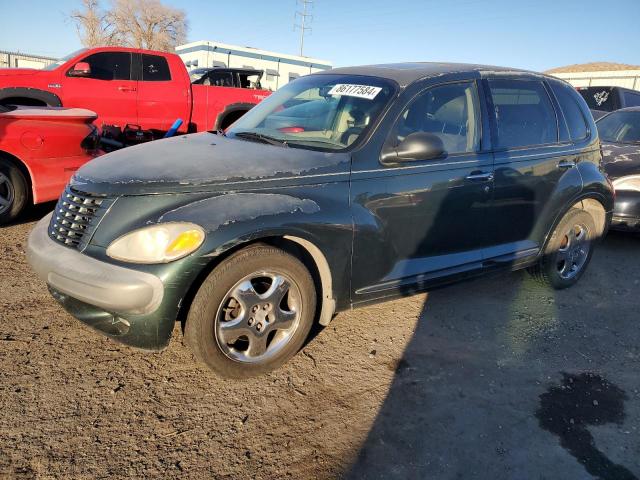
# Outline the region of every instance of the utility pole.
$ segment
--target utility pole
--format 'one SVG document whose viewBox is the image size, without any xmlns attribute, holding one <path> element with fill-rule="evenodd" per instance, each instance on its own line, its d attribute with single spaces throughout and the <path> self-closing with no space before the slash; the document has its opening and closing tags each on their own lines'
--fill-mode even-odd
<svg viewBox="0 0 640 480">
<path fill-rule="evenodd" d="M 296 0 L 296 8 L 301 7 L 303 11 L 297 10 L 294 15 L 294 29 L 300 29 L 300 56 L 303 56 L 304 38 L 307 31 L 311 32 L 312 28 L 310 26 L 314 16 L 309 12 L 313 6 L 313 0 Z"/>
</svg>

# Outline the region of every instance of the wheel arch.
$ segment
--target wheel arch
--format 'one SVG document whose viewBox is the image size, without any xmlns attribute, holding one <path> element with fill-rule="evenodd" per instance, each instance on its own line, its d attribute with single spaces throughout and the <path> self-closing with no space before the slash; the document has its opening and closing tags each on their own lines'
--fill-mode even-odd
<svg viewBox="0 0 640 480">
<path fill-rule="evenodd" d="M 568 203 L 568 207 L 560 211 L 556 216 L 545 237 L 545 241 L 541 253 L 545 251 L 548 243 L 555 229 L 567 213 L 573 209 L 579 209 L 588 212 L 593 218 L 597 228 L 598 239 L 601 239 L 606 233 L 608 229 L 608 215 L 605 206 L 606 200 L 596 193 L 586 193 Z"/>
<path fill-rule="evenodd" d="M 242 114 L 237 116 L 236 120 L 246 113 L 248 111 L 255 106 L 255 104 L 242 102 L 244 103 L 235 103 L 227 105 L 218 115 L 216 120 L 215 127 L 216 130 L 225 128 L 230 125 L 223 126 L 230 115 L 241 113 Z"/>
<path fill-rule="evenodd" d="M 28 201 L 35 203 L 37 199 L 36 194 L 34 177 L 33 176 L 31 170 L 26 163 L 22 161 L 19 157 L 9 152 L 4 150 L 0 150 L 0 160 L 4 160 L 10 163 L 20 170 L 24 176 L 27 182 L 29 196 Z"/>
<path fill-rule="evenodd" d="M 235 253 L 255 244 L 266 244 L 279 248 L 296 257 L 307 267 L 314 281 L 317 296 L 319 300 L 316 314 L 317 322 L 326 327 L 331 322 L 336 310 L 336 302 L 334 294 L 333 279 L 330 267 L 325 255 L 315 243 L 297 234 L 290 234 L 282 233 L 282 234 L 253 237 L 247 240 L 241 241 L 219 253 L 211 260 L 193 280 L 181 304 L 178 319 L 181 323 L 183 331 L 186 320 L 192 301 L 205 278 L 220 264 Z"/>
<path fill-rule="evenodd" d="M 34 88 L 22 87 L 10 87 L 1 89 L 0 90 L 0 103 L 12 103 L 7 101 L 15 98 L 16 99 L 29 99 L 44 104 L 44 106 L 57 107 L 62 107 L 62 102 L 59 96 L 51 92 Z M 22 103 L 18 103 L 19 106 Z"/>
</svg>

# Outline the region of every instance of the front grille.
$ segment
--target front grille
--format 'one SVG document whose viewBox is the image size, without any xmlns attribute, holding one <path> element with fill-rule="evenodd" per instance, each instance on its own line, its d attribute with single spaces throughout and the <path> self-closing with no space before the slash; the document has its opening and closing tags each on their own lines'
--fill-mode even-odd
<svg viewBox="0 0 640 480">
<path fill-rule="evenodd" d="M 100 219 L 107 210 L 112 201 L 106 197 L 94 195 L 82 192 L 67 185 L 57 204 L 49 226 L 49 236 L 60 244 L 77 249 L 83 249 L 89 241 L 94 230 Z"/>
</svg>

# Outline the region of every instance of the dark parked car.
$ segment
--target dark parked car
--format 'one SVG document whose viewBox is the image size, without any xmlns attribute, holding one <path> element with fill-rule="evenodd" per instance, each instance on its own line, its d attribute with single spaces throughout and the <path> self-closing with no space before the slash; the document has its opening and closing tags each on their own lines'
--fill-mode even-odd
<svg viewBox="0 0 640 480">
<path fill-rule="evenodd" d="M 252 89 L 261 89 L 261 81 L 264 71 L 250 68 L 232 68 L 216 67 L 214 68 L 200 68 L 193 70 L 189 73 L 192 83 L 209 86 L 230 87 Z"/>
<path fill-rule="evenodd" d="M 106 155 L 83 167 L 73 178 L 53 214 L 43 219 L 29 236 L 29 261 L 57 300 L 77 318 L 121 342 L 147 349 L 165 348 L 177 319 L 183 323 L 186 342 L 198 358 L 225 377 L 244 377 L 270 371 L 300 350 L 315 319 L 326 326 L 336 312 L 421 291 L 488 272 L 529 267 L 536 277 L 557 289 L 571 286 L 581 277 L 590 259 L 594 242 L 608 227 L 613 206 L 612 187 L 602 172 L 598 133 L 584 100 L 565 82 L 538 74 L 493 67 L 437 63 L 417 63 L 337 69 L 294 80 L 259 104 L 223 134 L 203 133 L 155 142 Z M 324 101 L 323 125 L 299 109 L 308 101 L 314 110 Z"/>
<path fill-rule="evenodd" d="M 598 120 L 597 125 L 602 144 L 605 171 L 613 182 L 616 194 L 615 204 L 611 228 L 622 229 L 640 230 L 640 107 L 632 107 L 613 112 Z"/>
<path fill-rule="evenodd" d="M 640 91 L 619 87 L 603 86 L 579 87 L 576 89 L 584 98 L 592 112 L 595 119 L 599 119 L 608 112 L 614 111 L 618 109 L 635 106 L 640 106 Z"/>
</svg>

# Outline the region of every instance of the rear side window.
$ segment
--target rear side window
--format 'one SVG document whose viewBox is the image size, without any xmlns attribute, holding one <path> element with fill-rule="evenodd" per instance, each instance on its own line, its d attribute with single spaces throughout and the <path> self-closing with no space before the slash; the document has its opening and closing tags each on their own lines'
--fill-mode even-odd
<svg viewBox="0 0 640 480">
<path fill-rule="evenodd" d="M 605 111 L 612 111 L 618 109 L 615 105 L 614 98 L 615 97 L 614 92 L 611 87 L 581 87 L 577 90 L 585 100 L 590 109 Z"/>
<path fill-rule="evenodd" d="M 89 56 L 82 60 L 90 65 L 91 73 L 87 78 L 102 80 L 131 80 L 131 54 L 126 52 L 101 52 Z"/>
<path fill-rule="evenodd" d="M 142 54 L 142 81 L 171 81 L 171 76 L 169 66 L 165 57 L 154 55 Z"/>
<path fill-rule="evenodd" d="M 202 83 L 207 86 L 234 87 L 233 77 L 232 73 L 228 72 L 221 72 L 211 71 Z"/>
<path fill-rule="evenodd" d="M 550 85 L 563 112 L 570 135 L 570 139 L 575 140 L 585 139 L 588 135 L 588 127 L 581 108 L 576 99 L 577 94 L 571 86 L 561 83 L 553 81 Z"/>
<path fill-rule="evenodd" d="M 629 92 L 624 90 L 623 94 L 624 102 L 624 106 L 627 107 L 636 106 L 640 106 L 640 92 L 638 93 Z"/>
<path fill-rule="evenodd" d="M 558 130 L 555 112 L 547 92 L 542 82 L 533 80 L 521 80 L 493 79 L 488 81 L 494 108 L 494 117 L 497 129 L 497 148 L 514 148 L 555 143 L 558 141 Z"/>
</svg>

